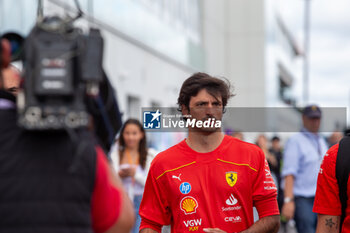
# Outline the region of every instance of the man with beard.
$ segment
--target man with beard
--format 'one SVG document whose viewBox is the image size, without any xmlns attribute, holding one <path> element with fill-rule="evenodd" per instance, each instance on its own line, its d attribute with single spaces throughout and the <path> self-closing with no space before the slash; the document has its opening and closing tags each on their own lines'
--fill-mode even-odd
<svg viewBox="0 0 350 233">
<path fill-rule="evenodd" d="M 171 225 L 171 232 L 185 232 L 189 231 L 208 232 L 277 232 L 279 227 L 279 214 L 276 197 L 277 191 L 272 178 L 263 152 L 256 146 L 225 135 L 221 132 L 221 127 L 197 127 L 205 124 L 194 124 L 188 130 L 188 137 L 178 144 L 160 153 L 153 161 L 148 175 L 143 198 L 140 208 L 140 215 L 142 219 L 140 229 L 142 233 L 160 232 L 163 225 Z M 178 102 L 179 107 L 183 115 L 191 121 L 205 121 L 209 119 L 217 121 L 221 121 L 228 99 L 232 96 L 228 83 L 204 73 L 196 73 L 184 82 L 180 91 Z M 261 220 L 254 223 L 253 214 L 253 205 L 257 208 Z"/>
</svg>

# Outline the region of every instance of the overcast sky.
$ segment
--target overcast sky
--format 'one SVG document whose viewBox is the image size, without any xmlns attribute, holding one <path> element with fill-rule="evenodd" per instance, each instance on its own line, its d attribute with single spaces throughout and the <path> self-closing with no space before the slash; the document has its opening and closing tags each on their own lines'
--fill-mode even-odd
<svg viewBox="0 0 350 233">
<path fill-rule="evenodd" d="M 310 51 L 309 52 L 310 60 L 309 103 L 316 103 L 323 107 L 347 107 L 348 121 L 348 125 L 350 125 L 350 0 L 307 0 L 311 2 L 311 11 L 310 15 L 311 19 Z M 304 29 L 303 30 L 305 0 L 277 0 L 279 4 L 280 12 L 293 32 L 300 46 L 303 47 Z"/>
<path fill-rule="evenodd" d="M 323 106 L 350 106 L 350 0 L 309 0 L 311 3 L 311 15 L 310 55 L 310 86 L 309 102 L 318 103 Z M 305 0 L 278 0 L 279 7 L 283 17 L 287 22 L 289 26 L 296 36 L 300 46 L 303 47 L 303 41 L 304 35 L 303 31 L 304 9 Z"/>
<path fill-rule="evenodd" d="M 310 70 L 310 82 L 311 86 L 310 99 L 319 101 L 326 106 L 346 106 L 350 107 L 350 23 L 350 0 L 315 0 L 312 1 L 311 24 Z"/>
<path fill-rule="evenodd" d="M 310 47 L 310 91 L 309 98 L 310 102 L 317 103 L 323 106 L 335 106 L 350 107 L 350 15 L 350 0 L 311 0 L 311 24 Z M 302 46 L 303 34 L 303 30 L 302 26 L 304 14 L 303 8 L 305 0 L 293 0 L 294 8 L 292 12 L 284 0 L 279 3 L 284 5 L 284 14 L 288 21 L 294 21 L 294 30 L 298 30 L 297 37 Z M 299 12 L 297 15 L 295 12 Z"/>
</svg>

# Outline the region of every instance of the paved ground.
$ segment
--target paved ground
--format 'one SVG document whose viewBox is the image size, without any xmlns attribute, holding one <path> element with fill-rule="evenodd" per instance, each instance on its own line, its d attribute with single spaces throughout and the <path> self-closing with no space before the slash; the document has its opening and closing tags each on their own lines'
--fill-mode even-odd
<svg viewBox="0 0 350 233">
<path fill-rule="evenodd" d="M 295 227 L 295 223 L 293 220 L 285 224 L 281 224 L 281 226 L 278 232 L 279 233 L 297 233 L 297 231 Z"/>
</svg>

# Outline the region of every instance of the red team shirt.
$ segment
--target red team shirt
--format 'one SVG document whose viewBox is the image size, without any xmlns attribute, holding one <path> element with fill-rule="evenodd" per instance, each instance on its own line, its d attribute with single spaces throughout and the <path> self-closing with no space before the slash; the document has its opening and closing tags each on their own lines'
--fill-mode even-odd
<svg viewBox="0 0 350 233">
<path fill-rule="evenodd" d="M 95 184 L 92 196 L 91 205 L 91 209 L 92 225 L 94 232 L 98 233 L 102 233 L 106 231 L 115 224 L 120 214 L 122 199 L 121 191 L 116 187 L 113 184 L 110 178 L 111 174 L 110 168 L 107 160 L 105 155 L 103 151 L 100 147 L 96 147 L 96 153 L 97 155 Z"/>
<path fill-rule="evenodd" d="M 180 143 L 157 155 L 153 162 L 148 176 L 140 209 L 142 220 L 140 229 L 151 228 L 160 232 L 161 226 L 171 224 L 171 232 L 203 232 L 203 228 L 219 228 L 227 232 L 239 232 L 248 228 L 254 223 L 253 214 L 253 204 L 257 208 L 260 218 L 279 214 L 276 198 L 277 194 L 275 185 L 271 176 L 269 168 L 263 152 L 256 146 L 233 138 L 229 136 L 225 136 L 220 146 L 210 153 L 199 153 L 191 149 L 184 140 Z"/>
<path fill-rule="evenodd" d="M 339 189 L 336 177 L 336 162 L 339 145 L 337 144 L 330 148 L 324 157 L 320 170 L 318 177 L 317 185 L 317 189 L 314 204 L 313 211 L 319 214 L 331 215 L 336 216 L 341 216 L 341 203 L 339 197 Z M 350 208 L 349 210 L 350 203 L 350 199 L 348 198 L 347 206 L 346 211 L 346 216 L 343 224 L 342 233 L 350 233 Z M 347 190 L 348 194 L 347 194 L 350 198 L 350 183 L 348 182 Z"/>
</svg>

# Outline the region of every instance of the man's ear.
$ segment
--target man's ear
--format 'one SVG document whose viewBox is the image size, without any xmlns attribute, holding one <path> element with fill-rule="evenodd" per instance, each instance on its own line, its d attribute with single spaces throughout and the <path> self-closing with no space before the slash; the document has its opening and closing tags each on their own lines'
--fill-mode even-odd
<svg viewBox="0 0 350 233">
<path fill-rule="evenodd" d="M 6 68 L 9 64 L 11 60 L 11 46 L 9 41 L 5 39 L 1 39 L 0 43 L 1 49 L 2 54 L 0 54 L 2 63 L 0 68 Z"/>
</svg>

